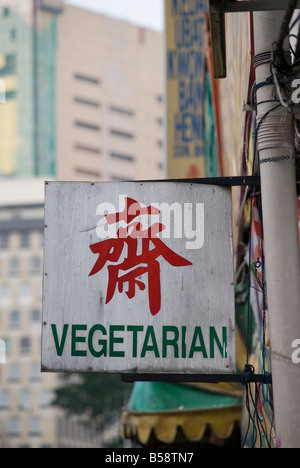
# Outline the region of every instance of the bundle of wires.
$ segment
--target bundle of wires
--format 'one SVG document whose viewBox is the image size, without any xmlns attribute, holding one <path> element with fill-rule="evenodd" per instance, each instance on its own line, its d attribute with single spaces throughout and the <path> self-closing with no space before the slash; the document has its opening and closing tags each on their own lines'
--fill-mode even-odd
<svg viewBox="0 0 300 468">
<path fill-rule="evenodd" d="M 276 92 L 281 104 L 294 114 L 294 133 L 296 150 L 300 153 L 300 90 L 296 91 L 300 86 L 300 14 L 294 18 L 297 5 L 297 0 L 291 0 L 283 21 L 279 35 L 278 41 L 273 46 L 271 68 L 271 77 L 276 87 Z M 288 59 L 283 50 L 283 46 L 287 38 L 291 41 L 292 38 L 295 42 L 295 46 L 289 45 L 293 60 Z M 298 33 L 293 35 L 292 31 L 298 26 Z"/>
<path fill-rule="evenodd" d="M 255 56 L 254 61 L 254 68 L 264 63 L 270 63 L 270 75 L 265 83 L 256 83 L 255 90 L 270 84 L 274 84 L 274 95 L 267 101 L 256 103 L 256 108 L 266 102 L 271 102 L 275 105 L 265 113 L 259 116 L 255 134 L 256 138 L 254 150 L 253 167 L 253 174 L 255 171 L 257 155 L 257 137 L 259 129 L 263 126 L 270 113 L 276 120 L 276 112 L 282 105 L 292 113 L 294 118 L 294 135 L 296 150 L 300 154 L 300 15 L 296 15 L 297 0 L 291 0 L 282 23 L 277 42 L 273 44 L 272 50 Z M 260 220 L 262 228 L 261 239 L 261 257 L 262 277 L 259 286 L 263 296 L 262 307 L 263 324 L 261 349 L 262 353 L 262 373 L 266 376 L 266 380 L 260 384 L 252 384 L 247 381 L 247 376 L 256 371 L 248 363 L 244 373 L 246 378 L 243 383 L 245 387 L 245 404 L 248 416 L 248 422 L 244 436 L 243 446 L 273 448 L 278 443 L 274 439 L 274 415 L 272 386 L 268 380 L 269 375 L 266 367 L 266 303 L 267 297 L 265 276 L 262 214 L 260 213 Z M 250 217 L 249 262 L 249 292 L 251 285 L 251 273 L 255 273 L 251 270 L 252 260 L 252 241 L 251 237 L 252 215 L 252 195 L 250 192 L 250 204 L 251 208 Z M 292 39 L 295 43 L 292 47 L 290 43 L 290 52 L 285 52 L 284 47 L 285 41 Z M 247 363 L 249 356 L 250 340 L 248 340 L 247 353 Z M 291 32 L 298 27 L 297 35 Z M 264 142 L 260 140 L 260 147 Z M 297 165 L 299 159 L 295 157 Z"/>
</svg>

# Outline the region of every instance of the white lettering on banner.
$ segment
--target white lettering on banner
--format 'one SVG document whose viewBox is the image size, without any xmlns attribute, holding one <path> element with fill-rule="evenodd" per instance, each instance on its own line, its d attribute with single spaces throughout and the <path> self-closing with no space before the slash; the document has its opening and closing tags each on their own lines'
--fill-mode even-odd
<svg viewBox="0 0 300 468">
<path fill-rule="evenodd" d="M 151 227 L 155 228 L 155 223 L 161 222 L 164 228 L 157 236 L 164 239 L 169 239 L 173 238 L 180 239 L 187 238 L 185 245 L 187 249 L 201 249 L 204 244 L 204 203 L 186 203 L 182 204 L 177 202 L 170 204 L 164 202 L 151 204 L 147 213 L 142 212 L 141 209 L 146 209 L 146 205 L 134 201 L 128 208 L 128 216 L 134 216 L 137 222 L 140 222 L 145 231 L 149 230 L 150 237 L 154 234 Z M 120 226 L 125 227 L 124 219 L 118 222 L 112 223 L 107 222 L 106 215 L 116 214 L 124 211 L 126 195 L 119 195 L 119 207 L 115 207 L 112 203 L 104 202 L 98 205 L 96 215 L 101 217 L 97 224 L 96 232 L 99 239 L 114 238 L 125 236 L 125 232 L 119 231 Z"/>
</svg>

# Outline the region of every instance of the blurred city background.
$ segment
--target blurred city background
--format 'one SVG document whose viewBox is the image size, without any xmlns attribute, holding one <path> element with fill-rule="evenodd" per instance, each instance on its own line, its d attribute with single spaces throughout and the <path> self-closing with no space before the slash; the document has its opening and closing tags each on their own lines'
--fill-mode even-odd
<svg viewBox="0 0 300 468">
<path fill-rule="evenodd" d="M 59 406 L 53 406 L 57 388 L 65 385 L 61 376 L 40 373 L 40 335 L 42 311 L 43 223 L 44 180 L 75 180 L 116 181 L 138 179 L 155 179 L 164 177 L 164 125 L 163 36 L 162 28 L 163 2 L 143 1 L 134 4 L 144 5 L 141 12 L 147 23 L 147 7 L 158 25 L 151 28 L 136 24 L 139 19 L 130 20 L 130 12 L 134 13 L 136 9 L 130 7 L 130 2 L 72 1 L 0 0 L 0 78 L 5 84 L 5 101 L 0 106 L 0 337 L 6 343 L 6 364 L 0 364 L 0 447 L 94 447 L 120 445 L 120 409 L 129 395 L 128 385 L 121 384 L 120 376 L 96 377 L 93 389 L 99 402 L 100 417 L 91 417 L 88 425 L 80 424 L 87 414 L 69 417 Z M 111 11 L 115 6 L 118 18 L 95 11 L 110 5 Z M 79 379 L 68 379 L 67 387 L 74 390 L 74 400 L 78 399 L 75 389 Z M 117 9 L 126 3 L 125 13 Z"/>
<path fill-rule="evenodd" d="M 216 81 L 214 77 L 209 16 L 205 8 L 205 1 L 155 0 L 0 0 L 0 447 L 23 448 L 121 447 L 228 446 L 240 447 L 240 425 L 242 417 L 242 389 L 234 384 L 215 385 L 139 382 L 133 385 L 121 383 L 120 375 L 65 375 L 41 373 L 40 351 L 41 346 L 44 209 L 44 182 L 48 180 L 71 181 L 95 181 L 152 180 L 245 175 L 252 163 L 253 108 L 244 104 L 250 102 L 252 90 L 250 24 L 248 13 L 226 16 L 227 79 Z M 246 344 L 245 307 L 248 303 L 246 256 L 250 223 L 246 187 L 233 188 L 234 256 L 236 270 L 237 348 L 237 367 L 242 372 L 246 361 Z M 251 298 L 257 324 L 261 324 L 260 295 Z M 215 74 L 223 74 L 224 44 Z M 260 343 L 260 336 L 256 335 L 252 343 Z M 167 19 L 171 33 L 165 34 Z"/>
</svg>

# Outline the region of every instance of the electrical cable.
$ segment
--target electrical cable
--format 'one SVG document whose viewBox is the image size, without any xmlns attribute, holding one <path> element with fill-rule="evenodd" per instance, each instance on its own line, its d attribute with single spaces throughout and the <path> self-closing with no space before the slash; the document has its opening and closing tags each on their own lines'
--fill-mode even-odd
<svg viewBox="0 0 300 468">
<path fill-rule="evenodd" d="M 262 258 L 260 262 L 262 269 L 262 281 L 258 282 L 263 299 L 262 302 L 262 332 L 261 345 L 262 367 L 264 379 L 261 384 L 252 384 L 246 379 L 250 371 L 254 372 L 254 368 L 250 364 L 246 364 L 242 379 L 245 389 L 245 405 L 248 416 L 248 423 L 244 434 L 243 447 L 248 446 L 254 448 L 258 445 L 260 447 L 266 446 L 271 449 L 273 445 L 272 431 L 274 430 L 274 421 L 273 398 L 271 380 L 271 375 L 266 369 L 266 298 L 264 257 L 263 242 L 263 224 L 261 211 L 259 211 L 260 216 L 261 232 L 261 246 Z M 248 279 L 249 284 L 247 326 L 247 363 L 249 362 L 251 346 L 250 329 L 250 295 L 251 281 L 252 250 L 253 196 L 252 190 L 249 195 L 251 205 L 250 212 L 250 230 L 249 234 L 248 269 L 249 274 Z M 255 160 L 257 153 L 259 131 L 263 126 L 265 121 L 268 116 L 281 107 L 281 103 L 274 101 L 278 103 L 257 119 L 253 161 L 252 174 L 254 174 Z M 258 88 L 265 85 L 268 83 L 259 83 Z M 255 393 L 253 396 L 252 385 L 255 385 Z M 267 413 L 269 416 L 269 428 L 268 430 Z M 259 267 L 256 259 L 255 268 Z M 274 102 L 273 99 L 266 102 Z M 251 438 L 248 437 L 251 432 Z M 254 275 L 257 279 L 257 275 Z"/>
<path fill-rule="evenodd" d="M 292 17 L 297 6 L 298 0 L 290 0 L 290 2 L 287 9 L 280 29 L 279 38 L 276 44 L 275 52 L 278 63 L 281 67 L 283 67 L 287 66 L 287 63 L 284 56 L 283 47 L 284 41 L 286 37 L 289 33 L 289 28 Z"/>
<path fill-rule="evenodd" d="M 294 80 L 300 77 L 300 25 L 295 51 L 290 45 L 290 51 L 283 51 L 283 43 L 293 28 L 300 20 L 300 15 L 291 23 L 297 1 L 292 0 L 287 10 L 281 27 L 278 41 L 273 47 L 272 51 L 266 51 L 254 57 L 254 68 L 270 63 L 270 75 L 265 82 L 255 84 L 256 124 L 256 129 L 252 169 L 253 176 L 259 151 L 265 148 L 276 147 L 283 147 L 288 135 L 291 140 L 295 139 L 299 144 L 296 151 L 300 152 L 300 106 L 296 106 L 292 101 L 292 84 Z M 252 342 L 250 334 L 250 302 L 251 280 L 252 252 L 253 192 L 249 191 L 248 195 L 251 205 L 248 262 L 248 281 L 249 285 L 247 325 L 247 362 L 242 378 L 242 382 L 245 388 L 245 405 L 248 416 L 248 423 L 245 430 L 243 446 L 249 445 L 253 448 L 257 446 L 273 448 L 275 439 L 273 395 L 271 380 L 271 375 L 267 368 L 267 351 L 266 344 L 267 322 L 267 299 L 264 256 L 263 225 L 260 201 L 259 217 L 261 226 L 261 281 L 257 281 L 259 290 L 262 294 L 261 314 L 262 326 L 260 338 L 261 367 L 264 378 L 261 384 L 251 384 L 249 380 L 249 374 L 255 370 L 249 363 Z M 274 96 L 270 96 L 270 99 L 257 102 L 257 90 L 268 85 L 274 85 Z M 272 162 L 290 159 L 296 159 L 300 157 L 294 154 L 294 147 L 290 146 L 290 155 L 287 154 L 266 160 L 261 160 L 260 163 Z M 272 104 L 271 108 L 264 112 L 257 113 L 258 107 L 268 103 Z M 294 115 L 294 130 L 291 124 L 291 119 L 289 115 L 292 111 Z M 290 63 L 292 53 L 294 57 L 294 63 Z M 254 274 L 257 280 L 259 276 Z M 285 113 L 281 107 L 285 108 Z"/>
<path fill-rule="evenodd" d="M 261 232 L 260 247 L 262 259 L 261 261 L 262 269 L 262 287 L 263 291 L 262 304 L 263 324 L 262 343 L 262 358 L 263 362 L 262 367 L 263 375 L 267 377 L 270 375 L 266 370 L 266 342 L 267 322 L 266 318 L 267 302 L 267 296 L 265 274 L 265 266 L 264 243 L 264 235 L 263 224 L 261 221 Z M 266 385 L 262 385 L 262 392 L 264 399 L 264 406 L 267 405 L 266 412 L 268 409 L 271 413 L 270 430 L 269 438 L 271 441 L 271 433 L 274 428 L 274 414 L 273 397 L 272 386 L 266 380 Z M 262 221 L 262 207 L 260 202 L 259 216 Z"/>
<path fill-rule="evenodd" d="M 253 176 L 258 153 L 263 149 L 273 147 L 283 147 L 288 135 L 292 139 L 298 140 L 299 146 L 296 151 L 300 152 L 300 109 L 291 101 L 293 80 L 300 77 L 300 35 L 296 36 L 297 42 L 295 51 L 290 46 L 290 51 L 284 52 L 283 45 L 285 40 L 300 19 L 300 15 L 290 24 L 297 4 L 297 0 L 291 0 L 285 15 L 280 31 L 278 40 L 271 51 L 264 52 L 254 57 L 254 68 L 270 63 L 270 75 L 265 82 L 256 84 L 255 89 L 256 112 L 263 104 L 271 103 L 272 107 L 266 111 L 255 114 L 257 119 L 252 170 Z M 242 379 L 245 389 L 245 404 L 248 416 L 248 424 L 245 431 L 243 446 L 249 445 L 253 448 L 257 446 L 272 448 L 275 440 L 273 396 L 271 381 L 271 375 L 267 369 L 267 351 L 266 344 L 267 322 L 267 299 L 264 256 L 263 225 L 260 201 L 259 217 L 261 228 L 260 245 L 261 257 L 261 280 L 258 282 L 258 275 L 253 270 L 252 255 L 253 192 L 250 192 L 249 196 L 251 205 L 248 261 L 249 283 L 247 328 L 247 363 L 249 362 L 250 346 L 250 309 L 251 267 L 262 294 L 261 314 L 262 326 L 260 339 L 261 366 L 264 378 L 261 384 L 255 384 L 253 393 L 253 385 L 249 381 L 249 374 L 255 370 L 250 364 L 246 364 Z M 266 85 L 274 85 L 274 96 L 270 96 L 270 99 L 257 102 L 256 91 Z M 297 159 L 300 157 L 294 154 L 294 147 L 290 146 L 290 154 L 259 161 L 262 163 L 272 162 L 290 159 Z M 291 124 L 290 112 L 294 114 L 294 130 Z M 294 57 L 294 64 L 290 63 L 292 53 Z M 253 268 L 258 268 L 257 262 Z"/>
</svg>

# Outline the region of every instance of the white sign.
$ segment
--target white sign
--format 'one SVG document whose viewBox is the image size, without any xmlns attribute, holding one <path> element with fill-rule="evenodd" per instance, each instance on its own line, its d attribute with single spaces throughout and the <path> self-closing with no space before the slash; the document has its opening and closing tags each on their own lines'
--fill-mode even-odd
<svg viewBox="0 0 300 468">
<path fill-rule="evenodd" d="M 90 183 L 50 182 L 45 185 L 45 233 L 43 311 L 42 364 L 43 371 L 130 373 L 217 373 L 235 372 L 235 334 L 234 277 L 232 243 L 231 191 L 227 188 L 186 183 L 155 182 Z"/>
</svg>

